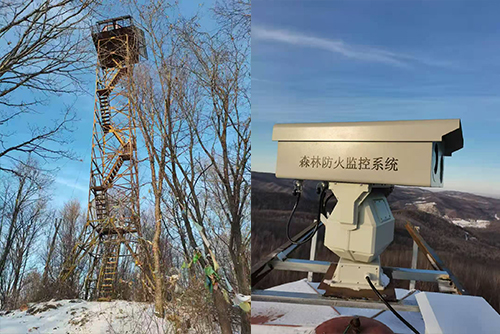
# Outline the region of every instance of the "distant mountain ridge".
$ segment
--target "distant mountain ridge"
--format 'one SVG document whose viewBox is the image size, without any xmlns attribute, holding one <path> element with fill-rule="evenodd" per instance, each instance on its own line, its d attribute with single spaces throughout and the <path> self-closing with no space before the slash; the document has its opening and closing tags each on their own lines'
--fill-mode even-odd
<svg viewBox="0 0 500 334">
<path fill-rule="evenodd" d="M 500 225 L 500 199 L 477 195 L 465 192 L 451 191 L 432 191 L 414 187 L 395 187 L 393 192 L 387 197 L 390 205 L 393 210 L 407 209 L 413 208 L 445 218 L 449 221 L 471 221 L 471 227 L 474 227 L 474 221 L 479 221 L 479 223 L 486 221 Z M 252 196 L 253 206 L 263 209 L 267 206 L 273 205 L 271 198 L 276 199 L 276 194 L 288 193 L 291 204 L 296 199 L 292 196 L 293 186 L 293 180 L 276 178 L 273 173 L 252 172 L 252 192 L 261 196 L 265 196 L 262 200 L 255 196 Z M 304 188 L 303 201 L 310 202 L 311 205 L 317 206 L 317 195 L 315 191 L 317 181 L 304 181 Z"/>
</svg>

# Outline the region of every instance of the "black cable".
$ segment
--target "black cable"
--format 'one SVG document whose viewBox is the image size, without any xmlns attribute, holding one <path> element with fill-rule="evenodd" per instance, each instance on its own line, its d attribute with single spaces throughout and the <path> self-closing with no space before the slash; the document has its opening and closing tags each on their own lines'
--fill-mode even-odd
<svg viewBox="0 0 500 334">
<path fill-rule="evenodd" d="M 290 235 L 290 228 L 291 222 L 296 210 L 300 200 L 301 196 L 301 192 L 294 192 L 294 195 L 297 195 L 297 199 L 295 204 L 289 217 L 286 227 L 286 235 L 288 240 L 292 243 L 297 245 L 301 245 L 311 240 L 318 230 L 321 219 L 321 213 L 323 212 L 324 206 L 323 204 L 326 188 L 321 191 L 320 195 L 318 213 L 315 226 L 313 230 L 312 230 L 307 238 L 299 242 L 299 240 L 294 240 Z"/>
<path fill-rule="evenodd" d="M 326 211 L 327 205 L 330 199 L 334 197 L 334 195 L 332 192 L 326 199 L 324 202 L 323 209 L 323 213 L 326 217 L 327 212 Z"/>
<path fill-rule="evenodd" d="M 298 243 L 292 239 L 289 232 L 290 227 L 293 216 L 294 215 L 301 198 L 301 194 L 299 191 L 297 194 L 296 192 L 297 198 L 297 199 L 292 210 L 287 223 L 286 228 L 286 233 L 288 240 L 294 244 Z"/>
<path fill-rule="evenodd" d="M 293 217 L 300 201 L 301 196 L 301 192 L 295 192 L 297 193 L 293 193 L 297 196 L 297 199 L 295 203 L 291 213 L 288 220 L 286 227 L 286 234 L 287 238 L 291 243 L 300 245 L 307 241 L 300 242 L 297 241 L 299 240 L 293 240 L 293 239 L 290 235 L 290 228 Z M 306 239 L 307 240 L 308 242 L 308 239 Z"/>
<path fill-rule="evenodd" d="M 383 297 L 373 284 L 370 279 L 368 275 L 365 278 L 372 289 L 378 297 L 389 309 L 398 319 L 402 322 L 412 331 L 416 334 L 420 333 L 409 323 L 395 310 L 392 307 Z"/>
</svg>

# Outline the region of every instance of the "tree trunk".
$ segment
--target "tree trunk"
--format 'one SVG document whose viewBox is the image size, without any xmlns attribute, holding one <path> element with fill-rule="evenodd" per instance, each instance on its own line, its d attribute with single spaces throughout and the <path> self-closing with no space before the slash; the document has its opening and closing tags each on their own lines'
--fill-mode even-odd
<svg viewBox="0 0 500 334">
<path fill-rule="evenodd" d="M 53 255 L 56 243 L 58 233 L 60 225 L 61 225 L 62 219 L 59 219 L 59 224 L 57 219 L 56 217 L 54 225 L 55 229 L 49 249 L 43 275 L 42 278 L 42 288 L 46 288 L 50 266 L 50 265 Z"/>
<path fill-rule="evenodd" d="M 0 277 L 2 276 L 6 261 L 9 254 L 11 250 L 14 239 L 14 230 L 17 223 L 17 217 L 21 208 L 20 209 L 25 180 L 23 177 L 20 181 L 20 183 L 17 194 L 14 209 L 12 216 L 11 222 L 6 240 L 5 247 L 2 254 L 0 258 Z"/>
<path fill-rule="evenodd" d="M 155 194 L 155 216 L 156 221 L 155 226 L 155 232 L 153 240 L 153 249 L 155 281 L 155 312 L 156 316 L 163 318 L 164 314 L 163 295 L 163 290 L 161 266 L 161 260 L 159 242 L 160 244 L 161 224 L 162 220 L 161 213 L 160 200 L 160 196 L 156 196 L 158 194 Z"/>
<path fill-rule="evenodd" d="M 249 277 L 246 263 L 246 259 L 244 257 L 244 250 L 242 249 L 241 226 L 239 221 L 239 217 L 235 217 L 231 223 L 231 238 L 234 249 L 231 255 L 237 282 L 240 293 L 246 295 L 250 295 L 251 293 L 249 285 L 248 278 Z M 251 334 L 251 325 L 250 320 L 249 313 L 245 312 L 241 309 L 241 334 Z"/>
<path fill-rule="evenodd" d="M 218 317 L 218 321 L 221 329 L 221 334 L 231 334 L 232 332 L 230 312 L 228 305 L 220 289 L 214 290 L 213 293 L 213 298 Z"/>
</svg>

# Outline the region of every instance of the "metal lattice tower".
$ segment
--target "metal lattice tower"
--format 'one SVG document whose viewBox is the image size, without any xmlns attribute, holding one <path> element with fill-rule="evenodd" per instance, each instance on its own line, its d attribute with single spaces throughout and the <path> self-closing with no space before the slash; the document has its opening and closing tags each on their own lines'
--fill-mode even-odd
<svg viewBox="0 0 500 334">
<path fill-rule="evenodd" d="M 147 56 L 143 32 L 133 25 L 131 16 L 125 16 L 99 22 L 93 27 L 92 36 L 97 53 L 96 84 L 89 193 L 87 220 L 71 259 L 62 272 L 62 279 L 67 278 L 85 256 L 89 254 L 91 261 L 85 283 L 85 298 L 96 298 L 100 300 L 109 300 L 115 297 L 118 266 L 121 258 L 131 256 L 140 267 L 146 254 L 141 254 L 141 240 L 136 134 L 133 113 L 129 99 L 129 81 L 132 76 L 134 65 Z"/>
</svg>

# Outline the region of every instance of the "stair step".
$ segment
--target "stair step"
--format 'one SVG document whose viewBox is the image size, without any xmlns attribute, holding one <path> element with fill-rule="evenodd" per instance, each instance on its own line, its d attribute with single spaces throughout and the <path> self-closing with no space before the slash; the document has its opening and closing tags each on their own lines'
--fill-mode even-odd
<svg viewBox="0 0 500 334">
<path fill-rule="evenodd" d="M 112 87 L 116 86 L 116 85 L 120 79 L 126 71 L 126 69 L 120 69 L 114 76 L 111 80 L 108 87 Z"/>
<path fill-rule="evenodd" d="M 109 96 L 110 91 L 109 90 L 108 88 L 103 88 L 101 89 L 97 89 L 98 97 L 101 98 L 103 96 Z"/>
</svg>

